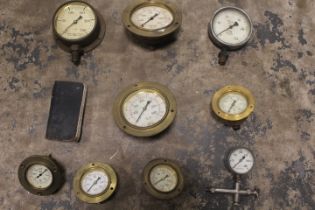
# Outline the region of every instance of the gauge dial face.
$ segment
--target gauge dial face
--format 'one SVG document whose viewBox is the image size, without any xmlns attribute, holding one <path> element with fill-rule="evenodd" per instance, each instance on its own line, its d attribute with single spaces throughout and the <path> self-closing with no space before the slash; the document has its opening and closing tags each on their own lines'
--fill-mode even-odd
<svg viewBox="0 0 315 210">
<path fill-rule="evenodd" d="M 89 195 L 95 196 L 100 194 L 102 193 L 108 188 L 109 184 L 109 178 L 105 171 L 101 170 L 90 170 L 84 174 L 81 180 L 81 187 L 84 192 Z"/>
<path fill-rule="evenodd" d="M 155 189 L 161 192 L 167 193 L 172 191 L 176 188 L 178 181 L 178 177 L 176 171 L 170 166 L 161 164 L 154 167 L 151 171 L 149 177 L 150 182 Z"/>
<path fill-rule="evenodd" d="M 155 90 L 147 89 L 143 89 L 135 92 L 129 95 L 126 99 L 123 105 L 123 114 L 126 120 L 132 125 L 137 127 L 144 128 L 149 127 L 158 123 L 162 121 L 165 116 L 167 112 L 167 104 L 164 97 Z"/>
<path fill-rule="evenodd" d="M 171 11 L 163 7 L 155 6 L 145 6 L 137 9 L 132 13 L 131 18 L 132 23 L 139 28 L 151 31 L 160 30 L 167 27 L 172 24 L 172 23 L 174 19 L 173 15 Z"/>
<path fill-rule="evenodd" d="M 234 150 L 230 153 L 228 162 L 231 170 L 237 174 L 245 174 L 249 172 L 252 168 L 254 164 L 254 159 L 253 154 L 247 149 L 243 148 L 239 148 Z"/>
<path fill-rule="evenodd" d="M 219 11 L 215 16 L 212 22 L 212 28 L 215 38 L 227 45 L 237 45 L 241 43 L 248 41 L 248 40 L 251 35 L 252 26 L 251 22 L 246 14 L 245 15 L 242 11 L 235 8 L 227 8 Z"/>
<path fill-rule="evenodd" d="M 26 173 L 26 180 L 34 187 L 39 189 L 43 189 L 47 188 L 52 184 L 53 180 L 53 176 L 51 171 L 50 170 L 50 169 L 43 165 L 39 164 L 34 164 L 29 167 Z"/>
<path fill-rule="evenodd" d="M 86 37 L 90 35 L 93 31 L 96 26 L 96 16 L 92 8 L 86 4 L 82 2 L 72 2 L 63 6 L 57 11 L 55 16 L 54 23 L 55 30 L 59 36 L 65 39 L 70 40 L 78 40 Z"/>
<path fill-rule="evenodd" d="M 243 112 L 247 109 L 248 105 L 248 102 L 245 96 L 237 92 L 228 92 L 221 97 L 219 101 L 219 108 L 225 113 L 234 115 L 239 114 Z"/>
</svg>

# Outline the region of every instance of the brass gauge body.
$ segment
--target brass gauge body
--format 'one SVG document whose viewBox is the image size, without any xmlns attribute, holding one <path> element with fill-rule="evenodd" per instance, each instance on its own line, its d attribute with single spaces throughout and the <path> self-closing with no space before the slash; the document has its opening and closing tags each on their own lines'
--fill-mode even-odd
<svg viewBox="0 0 315 210">
<path fill-rule="evenodd" d="M 231 126 L 236 129 L 238 129 L 241 123 L 254 111 L 255 105 L 255 100 L 251 92 L 247 88 L 240 86 L 230 85 L 222 88 L 215 92 L 212 98 L 211 105 L 212 110 L 215 115 L 226 124 Z"/>
<path fill-rule="evenodd" d="M 182 173 L 180 169 L 177 164 L 170 160 L 166 159 L 156 159 L 149 162 L 145 167 L 143 172 L 144 178 L 144 186 L 148 193 L 155 197 L 159 199 L 170 199 L 175 197 L 181 193 L 183 189 L 184 185 L 184 181 Z"/>
<path fill-rule="evenodd" d="M 89 203 L 101 203 L 105 201 L 115 192 L 117 185 L 118 181 L 116 173 L 113 168 L 109 165 L 98 162 L 93 162 L 95 163 L 90 163 L 82 167 L 77 171 L 73 181 L 73 186 L 75 194 L 81 201 Z"/>
<path fill-rule="evenodd" d="M 116 98 L 113 108 L 113 112 L 114 118 L 118 127 L 128 134 L 139 137 L 147 137 L 155 135 L 163 131 L 168 127 L 169 127 L 174 120 L 176 115 L 176 103 L 175 98 L 168 88 L 160 84 L 152 82 L 140 82 L 130 86 L 123 90 Z"/>
<path fill-rule="evenodd" d="M 33 194 L 38 195 L 49 195 L 54 193 L 60 189 L 64 183 L 64 171 L 60 164 L 50 156 L 43 156 L 35 155 L 27 158 L 21 163 L 18 170 L 18 174 L 19 180 L 22 186 L 28 191 Z"/>
<path fill-rule="evenodd" d="M 80 58 L 83 54 L 92 50 L 98 46 L 102 41 L 105 35 L 105 30 L 106 26 L 104 21 L 101 15 L 89 4 L 83 1 L 68 1 L 60 6 L 56 11 L 53 17 L 52 23 L 53 29 L 53 33 L 57 43 L 62 49 L 72 54 L 72 62 L 77 65 L 80 63 Z"/>
<path fill-rule="evenodd" d="M 133 35 L 137 40 L 147 44 L 162 44 L 174 40 L 175 36 L 179 30 L 182 20 L 182 16 L 181 12 L 174 4 L 161 0 L 137 0 L 126 8 L 123 13 L 123 23 L 126 29 L 129 33 Z"/>
</svg>

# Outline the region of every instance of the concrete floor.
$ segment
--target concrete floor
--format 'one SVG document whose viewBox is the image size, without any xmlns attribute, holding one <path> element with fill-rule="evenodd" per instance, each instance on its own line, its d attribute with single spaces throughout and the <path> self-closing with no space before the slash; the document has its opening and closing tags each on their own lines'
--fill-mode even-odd
<svg viewBox="0 0 315 210">
<path fill-rule="evenodd" d="M 208 186 L 233 187 L 232 177 L 223 166 L 224 153 L 232 146 L 240 145 L 249 147 L 256 154 L 256 165 L 252 173 L 242 179 L 244 188 L 260 187 L 261 195 L 259 200 L 246 197 L 240 199 L 248 210 L 315 210 L 315 135 L 315 73 L 314 68 L 315 34 L 315 2 L 311 0 L 262 0 L 258 1 L 246 0 L 194 0 L 176 1 L 183 12 L 183 24 L 177 41 L 162 49 L 150 50 L 141 47 L 128 39 L 121 22 L 121 14 L 129 1 L 89 0 L 106 19 L 107 27 L 106 36 L 100 47 L 84 56 L 79 67 L 73 65 L 68 54 L 57 47 L 52 36 L 51 19 L 54 11 L 64 0 L 43 0 L 0 0 L 0 127 L 1 131 L 0 152 L 0 210 L 69 210 L 75 209 L 98 210 L 102 209 L 117 210 L 202 210 L 226 210 L 230 205 L 233 198 L 223 195 L 212 195 L 205 191 Z M 177 97 L 178 111 L 175 123 L 163 134 L 151 139 L 141 139 L 128 136 L 115 125 L 111 110 L 116 95 L 124 87 L 142 80 L 159 82 L 168 86 Z M 55 80 L 70 80 L 84 82 L 89 88 L 81 143 L 62 143 L 44 140 L 52 87 Z M 224 5 L 234 5 L 245 9 L 252 18 L 255 27 L 254 38 L 248 47 L 231 55 L 227 65 L 222 67 L 217 64 L 218 49 L 208 40 L 207 25 L 214 11 Z M 17 170 L 21 161 L 32 154 L 45 155 L 51 153 L 66 169 L 66 183 L 56 195 L 41 197 L 30 194 L 22 188 L 18 181 Z M 72 191 L 72 180 L 76 170 L 90 161 L 99 161 L 111 164 L 119 174 L 119 189 L 109 201 L 100 205 L 88 205 L 77 200 Z M 214 91 L 227 84 L 238 84 L 249 88 L 256 97 L 257 105 L 254 113 L 245 123 L 239 131 L 234 131 L 218 122 L 210 114 L 209 104 Z M 148 161 L 159 156 L 175 160 L 182 168 L 185 178 L 185 189 L 179 197 L 169 201 L 156 200 L 146 193 L 142 184 L 142 170 Z"/>
</svg>

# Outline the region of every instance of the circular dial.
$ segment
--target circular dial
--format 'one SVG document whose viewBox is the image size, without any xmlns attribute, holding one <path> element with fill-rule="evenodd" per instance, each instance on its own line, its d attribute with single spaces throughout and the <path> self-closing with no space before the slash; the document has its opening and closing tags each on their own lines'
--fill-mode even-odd
<svg viewBox="0 0 315 210">
<path fill-rule="evenodd" d="M 249 172 L 252 168 L 254 164 L 254 159 L 253 155 L 248 149 L 244 148 L 237 148 L 231 152 L 228 159 L 228 163 L 231 170 L 237 174 L 245 174 Z"/>
<path fill-rule="evenodd" d="M 137 9 L 132 13 L 131 18 L 132 23 L 138 27 L 139 28 L 152 31 L 155 30 L 159 30 L 167 27 L 172 24 L 174 18 L 170 10 L 167 9 L 163 7 L 155 6 L 145 6 Z"/>
<path fill-rule="evenodd" d="M 167 165 L 162 165 L 162 164 L 154 167 L 151 171 L 149 177 L 150 182 L 155 189 L 161 192 L 165 192 L 167 193 L 172 191 L 176 188 L 178 181 L 178 177 L 176 171 L 171 167 Z"/>
<path fill-rule="evenodd" d="M 34 187 L 39 189 L 43 189 L 47 188 L 51 185 L 53 181 L 53 177 L 52 173 L 46 166 L 38 164 L 34 164 L 29 167 L 26 173 L 26 180 Z"/>
<path fill-rule="evenodd" d="M 89 195 L 94 195 L 92 196 L 98 195 L 102 193 L 108 188 L 109 184 L 109 178 L 105 171 L 99 170 L 91 170 L 84 174 L 81 180 L 81 187 L 84 192 Z"/>
<path fill-rule="evenodd" d="M 165 117 L 167 110 L 167 104 L 164 97 L 155 90 L 146 89 L 142 89 L 131 94 L 127 97 L 123 106 L 123 114 L 125 118 L 129 123 L 133 125 L 141 128 L 145 128 L 153 125 L 158 123 Z"/>
<path fill-rule="evenodd" d="M 96 26 L 96 16 L 93 10 L 90 6 L 83 2 L 70 2 L 70 3 L 63 5 L 56 13 L 54 20 L 54 26 L 56 31 L 58 35 L 65 39 L 70 40 L 76 40 L 84 38 L 90 35 L 93 31 Z"/>
<path fill-rule="evenodd" d="M 221 97 L 219 101 L 219 107 L 223 112 L 234 115 L 239 114 L 243 112 L 247 109 L 248 105 L 248 104 L 247 100 L 245 96 L 239 93 L 235 92 L 228 92 Z"/>
<path fill-rule="evenodd" d="M 251 34 L 252 29 L 252 25 L 251 22 L 248 17 L 243 11 L 236 8 L 225 8 L 216 13 L 216 14 L 212 21 L 212 28 L 215 38 L 224 43 L 228 45 L 237 45 L 244 42 L 248 41 L 249 38 Z"/>
</svg>

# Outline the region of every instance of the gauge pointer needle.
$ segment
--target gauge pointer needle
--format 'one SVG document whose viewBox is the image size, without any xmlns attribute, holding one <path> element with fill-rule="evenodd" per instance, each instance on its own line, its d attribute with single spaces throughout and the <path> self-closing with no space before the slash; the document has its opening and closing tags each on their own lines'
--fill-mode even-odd
<svg viewBox="0 0 315 210">
<path fill-rule="evenodd" d="M 215 35 L 218 36 L 228 30 L 232 29 L 234 27 L 239 25 L 238 22 L 234 22 L 234 24 L 229 26 L 229 27 L 217 34 Z"/>
<path fill-rule="evenodd" d="M 231 110 L 235 105 L 237 101 L 235 100 L 234 100 L 230 107 L 228 111 L 229 114 Z"/>
<path fill-rule="evenodd" d="M 41 177 L 47 170 L 46 168 L 45 170 L 36 177 L 37 178 Z"/>
<path fill-rule="evenodd" d="M 97 183 L 100 179 L 100 177 L 98 177 L 90 187 L 87 191 L 88 193 L 90 191 L 95 184 L 97 184 Z"/>
<path fill-rule="evenodd" d="M 166 176 L 159 180 L 154 183 L 154 185 L 155 185 L 166 179 L 166 178 L 170 176 L 168 175 L 166 175 Z"/>
<path fill-rule="evenodd" d="M 234 168 L 243 161 L 246 157 L 246 155 L 245 155 L 231 168 Z"/>
<path fill-rule="evenodd" d="M 79 20 L 83 18 L 82 17 L 81 15 L 75 20 L 66 28 L 62 34 L 64 34 L 69 28 L 78 23 Z"/>
<path fill-rule="evenodd" d="M 140 119 L 142 115 L 146 110 L 148 106 L 151 102 L 152 101 L 147 101 L 147 102 L 141 113 L 137 119 L 136 121 L 137 123 Z"/>
<path fill-rule="evenodd" d="M 152 17 L 151 17 L 144 23 L 140 26 L 144 27 L 144 25 L 145 25 L 149 22 L 153 20 L 155 20 L 153 19 L 159 15 L 159 13 L 154 14 Z"/>
</svg>

